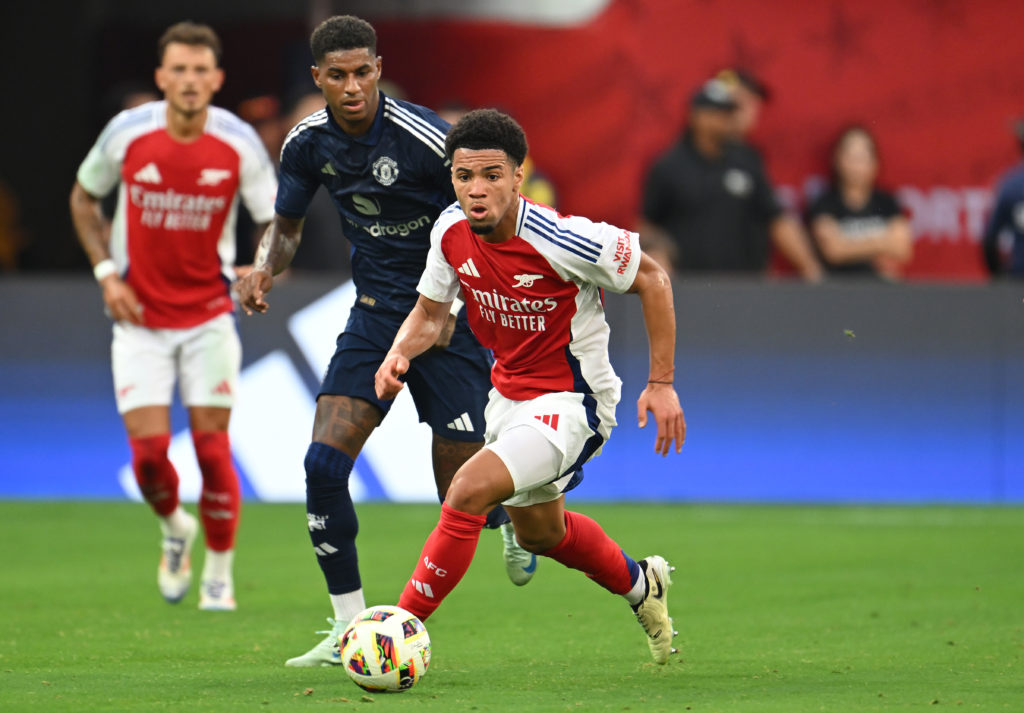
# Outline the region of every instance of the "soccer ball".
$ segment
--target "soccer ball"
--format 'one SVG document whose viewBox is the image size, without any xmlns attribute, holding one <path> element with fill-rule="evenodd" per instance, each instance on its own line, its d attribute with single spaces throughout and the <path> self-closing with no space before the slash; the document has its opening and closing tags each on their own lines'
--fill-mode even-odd
<svg viewBox="0 0 1024 713">
<path fill-rule="evenodd" d="M 423 623 L 411 613 L 396 606 L 374 606 L 363 611 L 354 617 L 339 639 L 342 663 L 347 674 L 361 688 L 373 692 L 401 691 L 412 688 L 425 672 L 429 664 L 431 651 L 429 635 Z"/>
</svg>

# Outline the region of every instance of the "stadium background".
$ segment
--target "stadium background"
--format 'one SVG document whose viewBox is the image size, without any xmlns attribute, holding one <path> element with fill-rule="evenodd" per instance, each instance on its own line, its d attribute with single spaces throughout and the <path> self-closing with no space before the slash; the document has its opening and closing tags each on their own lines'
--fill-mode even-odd
<svg viewBox="0 0 1024 713">
<path fill-rule="evenodd" d="M 684 457 L 660 461 L 650 454 L 652 435 L 636 430 L 632 409 L 647 355 L 634 304 L 610 298 L 616 365 L 626 381 L 618 432 L 590 471 L 581 496 L 594 499 L 1007 502 L 1024 500 L 1024 412 L 1022 310 L 1020 287 L 985 285 L 977 243 L 996 177 L 1019 158 L 1008 124 L 1024 112 L 1024 70 L 1017 37 L 1024 5 L 1007 1 L 934 0 L 798 2 L 630 0 L 559 2 L 249 2 L 245 7 L 214 1 L 152 6 L 114 0 L 69 3 L 6 3 L 0 13 L 7 109 L 0 176 L 19 206 L 23 272 L 0 278 L 3 327 L 0 346 L 0 497 L 120 497 L 128 451 L 111 396 L 106 322 L 67 217 L 66 198 L 75 169 L 107 117 L 102 96 L 120 80 L 149 79 L 155 39 L 167 24 L 187 16 L 212 23 L 225 39 L 226 86 L 217 103 L 230 107 L 259 92 L 283 95 L 296 83 L 308 81 L 306 39 L 312 19 L 333 12 L 358 12 L 375 21 L 386 74 L 416 102 L 436 106 L 450 100 L 506 108 L 525 125 L 536 162 L 558 187 L 560 209 L 625 225 L 633 224 L 644 168 L 683 126 L 686 95 L 705 77 L 724 66 L 750 66 L 770 85 L 774 95 L 755 137 L 784 196 L 796 207 L 825 172 L 824 152 L 841 125 L 862 120 L 877 133 L 883 154 L 883 182 L 899 191 L 914 224 L 916 253 L 909 286 L 825 286 L 699 279 L 678 284 L 680 390 L 692 429 Z M 335 280 L 302 278 L 275 292 L 274 314 L 262 321 L 242 320 L 247 381 L 273 384 L 269 403 L 241 402 L 233 424 L 234 451 L 250 497 L 301 499 L 301 466 L 318 366 L 341 322 Z M 403 422 L 379 434 L 359 466 L 363 498 L 428 499 L 426 463 L 389 461 L 396 451 L 425 454 L 421 447 L 395 448 L 420 432 Z M 188 448 L 177 448 L 184 477 L 189 482 Z"/>
</svg>

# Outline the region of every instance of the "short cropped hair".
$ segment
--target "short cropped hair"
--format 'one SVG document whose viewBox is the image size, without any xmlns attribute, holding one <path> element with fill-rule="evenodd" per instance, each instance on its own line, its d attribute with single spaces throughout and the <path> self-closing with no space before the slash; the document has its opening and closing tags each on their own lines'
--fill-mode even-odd
<svg viewBox="0 0 1024 713">
<path fill-rule="evenodd" d="M 158 41 L 157 52 L 157 58 L 158 64 L 162 64 L 167 46 L 172 43 L 184 44 L 195 47 L 202 46 L 210 48 L 213 52 L 217 65 L 220 65 L 222 54 L 222 47 L 220 39 L 214 30 L 207 25 L 188 21 L 184 21 L 175 24 L 168 28 Z"/>
<path fill-rule="evenodd" d="M 477 109 L 467 113 L 452 127 L 446 137 L 445 148 L 447 158 L 451 160 L 455 151 L 460 148 L 472 150 L 495 149 L 504 151 L 516 166 L 522 165 L 528 152 L 528 146 L 524 131 L 518 123 L 510 116 L 494 109 Z"/>
<path fill-rule="evenodd" d="M 315 28 L 310 39 L 310 49 L 315 62 L 319 64 L 329 52 L 367 48 L 372 56 L 376 56 L 377 39 L 375 31 L 371 24 L 360 18 L 350 15 L 330 17 Z"/>
</svg>

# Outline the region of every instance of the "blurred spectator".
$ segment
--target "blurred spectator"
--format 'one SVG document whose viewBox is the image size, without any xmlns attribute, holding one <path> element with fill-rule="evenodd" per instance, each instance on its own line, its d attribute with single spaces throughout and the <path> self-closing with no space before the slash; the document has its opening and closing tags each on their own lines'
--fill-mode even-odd
<svg viewBox="0 0 1024 713">
<path fill-rule="evenodd" d="M 236 110 L 237 115 L 253 126 L 271 157 L 277 159 L 284 137 L 282 126 L 280 101 L 277 97 L 270 94 L 255 94 L 243 100 L 238 106 Z"/>
<path fill-rule="evenodd" d="M 0 270 L 7 271 L 14 271 L 18 266 L 18 255 L 26 243 L 25 236 L 19 224 L 19 203 L 13 192 L 5 181 L 0 178 Z"/>
<path fill-rule="evenodd" d="M 145 82 L 130 80 L 117 83 L 106 92 L 103 98 L 104 122 L 121 111 L 137 107 L 151 101 L 156 101 L 162 98 L 155 89 L 151 82 Z"/>
<path fill-rule="evenodd" d="M 876 187 L 879 164 L 877 145 L 872 135 L 864 127 L 854 126 L 842 131 L 832 150 L 832 182 L 830 187 L 814 201 L 809 210 L 809 225 L 817 248 L 830 274 L 838 275 L 875 275 L 890 280 L 900 279 L 905 265 L 912 258 L 913 244 L 909 221 L 904 216 L 895 196 Z"/>
<path fill-rule="evenodd" d="M 1002 178 L 997 189 L 995 205 L 984 234 L 982 243 L 985 262 L 992 276 L 1007 274 L 1019 278 L 1024 276 L 1024 162 L 1020 162 Z M 1013 124 L 1022 152 L 1024 152 L 1024 117 Z"/>
<path fill-rule="evenodd" d="M 527 155 L 522 165 L 524 177 L 520 189 L 520 193 L 533 201 L 556 209 L 557 194 L 553 184 L 544 173 L 538 170 L 530 155 Z M 438 115 L 452 126 L 471 109 L 457 100 L 445 102 L 438 111 Z"/>
<path fill-rule="evenodd" d="M 752 133 L 755 129 L 759 120 L 763 105 L 770 99 L 770 93 L 766 85 L 752 73 L 742 68 L 722 70 L 716 77 L 729 86 L 737 106 L 733 114 L 734 138 L 739 141 L 749 141 Z"/>
<path fill-rule="evenodd" d="M 640 231 L 645 251 L 667 268 L 677 271 L 765 272 L 772 244 L 797 270 L 806 281 L 818 281 L 823 273 L 798 221 L 784 212 L 764 171 L 759 155 L 747 145 L 736 141 L 735 113 L 738 106 L 730 85 L 716 78 L 702 85 L 691 97 L 688 126 L 679 141 L 655 161 L 645 181 Z"/>
</svg>

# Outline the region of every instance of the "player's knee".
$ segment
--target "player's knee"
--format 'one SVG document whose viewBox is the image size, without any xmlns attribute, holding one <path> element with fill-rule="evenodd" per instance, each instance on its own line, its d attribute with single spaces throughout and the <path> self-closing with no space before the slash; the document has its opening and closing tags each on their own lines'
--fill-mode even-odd
<svg viewBox="0 0 1024 713">
<path fill-rule="evenodd" d="M 340 450 L 319 442 L 312 442 L 308 448 L 304 461 L 307 488 L 339 488 L 347 489 L 348 480 L 353 464 L 352 459 Z"/>
<path fill-rule="evenodd" d="M 476 515 L 481 515 L 487 513 L 501 499 L 495 495 L 487 482 L 480 478 L 460 477 L 456 475 L 448 489 L 445 500 L 449 506 L 461 512 Z"/>
<path fill-rule="evenodd" d="M 140 482 L 146 481 L 160 473 L 168 461 L 168 449 L 170 441 L 170 434 L 159 434 L 161 435 L 129 439 L 132 453 L 132 466 Z"/>
</svg>

